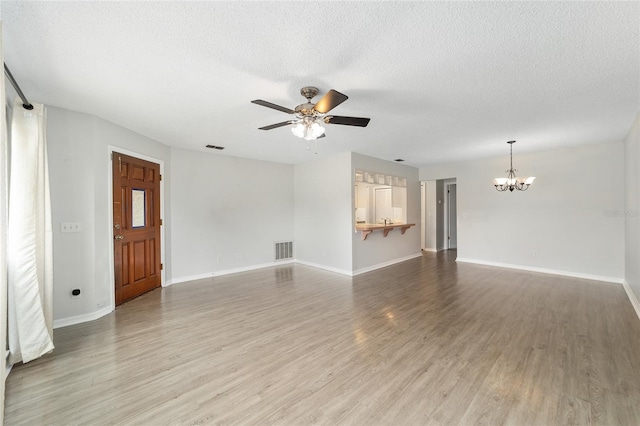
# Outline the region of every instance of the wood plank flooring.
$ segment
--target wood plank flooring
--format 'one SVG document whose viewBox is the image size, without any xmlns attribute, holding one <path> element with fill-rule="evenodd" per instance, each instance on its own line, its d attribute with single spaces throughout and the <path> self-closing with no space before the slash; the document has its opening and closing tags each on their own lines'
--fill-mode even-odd
<svg viewBox="0 0 640 426">
<path fill-rule="evenodd" d="M 55 352 L 29 364 L 15 366 L 7 381 L 5 425 L 164 425 L 241 424 L 288 425 L 323 424 L 358 425 L 553 425 L 557 424 L 640 425 L 640 322 L 620 285 L 467 264 L 455 264 L 453 252 L 439 252 L 352 278 L 300 265 L 288 265 L 175 285 L 154 291 L 117 308 L 114 313 L 93 322 L 55 330 Z"/>
</svg>

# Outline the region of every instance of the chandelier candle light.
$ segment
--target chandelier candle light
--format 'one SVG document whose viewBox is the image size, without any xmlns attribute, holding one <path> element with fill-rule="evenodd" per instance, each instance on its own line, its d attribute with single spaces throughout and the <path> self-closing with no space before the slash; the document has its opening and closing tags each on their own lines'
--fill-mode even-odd
<svg viewBox="0 0 640 426">
<path fill-rule="evenodd" d="M 506 142 L 510 145 L 510 168 L 507 172 L 507 178 L 495 178 L 493 182 L 496 190 L 502 192 L 508 190 L 512 192 L 516 189 L 516 190 L 523 191 L 527 190 L 534 181 L 535 177 L 528 177 L 522 178 L 516 177 L 517 170 L 513 168 L 512 152 L 513 144 L 517 141 L 510 141 Z"/>
</svg>

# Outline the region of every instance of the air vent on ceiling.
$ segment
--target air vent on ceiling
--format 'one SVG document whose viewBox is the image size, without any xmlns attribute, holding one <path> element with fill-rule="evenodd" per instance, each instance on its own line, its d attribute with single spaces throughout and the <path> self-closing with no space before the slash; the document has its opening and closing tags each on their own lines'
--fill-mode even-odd
<svg viewBox="0 0 640 426">
<path fill-rule="evenodd" d="M 402 162 L 406 160 L 402 159 L 395 159 L 394 161 L 398 162 Z"/>
<path fill-rule="evenodd" d="M 289 241 L 285 242 L 275 242 L 275 261 L 279 261 L 283 260 L 292 259 L 293 257 L 293 241 Z"/>
<path fill-rule="evenodd" d="M 213 145 L 206 145 L 206 148 L 214 149 L 218 150 L 222 150 L 226 148 L 225 147 Z"/>
</svg>

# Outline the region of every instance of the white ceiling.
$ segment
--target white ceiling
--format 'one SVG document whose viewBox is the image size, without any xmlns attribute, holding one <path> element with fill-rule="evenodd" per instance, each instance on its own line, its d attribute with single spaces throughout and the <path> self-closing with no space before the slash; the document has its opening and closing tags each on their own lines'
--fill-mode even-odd
<svg viewBox="0 0 640 426">
<path fill-rule="evenodd" d="M 328 125 L 325 138 L 318 142 L 319 156 L 350 150 L 388 160 L 403 158 L 412 166 L 509 154 L 505 141 L 516 139 L 515 153 L 583 144 L 623 140 L 639 110 L 640 50 L 640 2 L 46 2 L 15 2 L 2 0 L 0 12 L 4 25 L 4 58 L 29 100 L 98 116 L 166 144 L 188 149 L 295 164 L 315 159 L 314 145 L 293 136 L 287 127 L 262 132 L 256 128 L 290 119 L 287 114 L 249 103 L 254 99 L 262 99 L 291 108 L 305 101 L 298 91 L 305 85 L 318 86 L 322 94 L 333 88 L 351 97 L 331 112 L 337 115 L 371 117 L 368 128 Z M 204 148 L 206 144 L 223 145 L 227 150 L 213 152 Z"/>
</svg>

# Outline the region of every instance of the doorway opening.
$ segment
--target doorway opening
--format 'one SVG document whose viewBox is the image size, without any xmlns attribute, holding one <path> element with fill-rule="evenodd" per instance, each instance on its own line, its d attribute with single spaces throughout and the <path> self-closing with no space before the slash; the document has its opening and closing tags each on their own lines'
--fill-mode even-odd
<svg viewBox="0 0 640 426">
<path fill-rule="evenodd" d="M 375 202 L 374 211 L 374 223 L 382 223 L 386 220 L 390 221 L 393 216 L 392 200 L 391 187 L 383 187 L 379 188 L 374 188 L 374 204 Z"/>
<path fill-rule="evenodd" d="M 453 182 L 445 182 L 445 204 L 444 208 L 445 212 L 444 231 L 444 238 L 445 248 L 450 250 L 453 249 L 457 249 L 457 186 L 454 178 Z"/>
<path fill-rule="evenodd" d="M 457 185 L 455 177 L 447 179 L 431 180 L 421 182 L 421 247 L 423 251 L 428 251 L 457 250 Z"/>
</svg>

